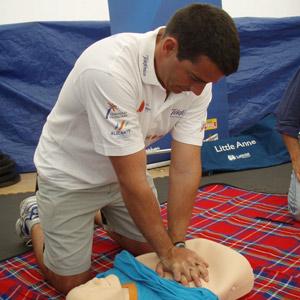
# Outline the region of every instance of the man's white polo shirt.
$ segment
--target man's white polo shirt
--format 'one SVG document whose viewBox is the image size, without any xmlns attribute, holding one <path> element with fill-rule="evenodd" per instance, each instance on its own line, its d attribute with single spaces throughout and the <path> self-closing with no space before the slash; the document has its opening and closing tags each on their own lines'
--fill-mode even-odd
<svg viewBox="0 0 300 300">
<path fill-rule="evenodd" d="M 99 41 L 88 48 L 79 58 L 64 84 L 57 102 L 48 117 L 37 148 L 34 159 L 39 175 L 59 186 L 69 189 L 79 189 L 105 185 L 114 182 L 118 181 L 108 156 L 122 156 L 137 152 L 154 142 L 169 132 L 175 140 L 185 143 L 197 145 L 202 145 L 208 105 L 211 99 L 211 84 L 208 84 L 199 97 L 191 92 L 184 92 L 180 94 L 170 94 L 166 101 L 166 92 L 157 79 L 154 64 L 154 52 L 157 34 L 159 29 L 144 34 L 126 33 L 115 35 Z"/>
</svg>

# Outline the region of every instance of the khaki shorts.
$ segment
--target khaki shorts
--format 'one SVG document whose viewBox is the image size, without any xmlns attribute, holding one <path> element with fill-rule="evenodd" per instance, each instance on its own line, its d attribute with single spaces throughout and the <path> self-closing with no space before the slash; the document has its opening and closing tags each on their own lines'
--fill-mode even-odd
<svg viewBox="0 0 300 300">
<path fill-rule="evenodd" d="M 105 229 L 112 231 L 134 240 L 144 242 L 145 240 L 142 234 L 136 226 L 129 214 L 122 199 L 120 191 L 119 184 L 115 183 L 100 187 L 81 190 L 68 190 L 55 186 L 40 177 L 38 179 L 39 189 L 37 193 L 37 198 L 40 220 L 45 238 L 44 263 L 50 270 L 57 274 L 64 276 L 75 275 L 87 271 L 91 265 L 91 258 L 94 227 L 94 217 L 96 212 L 100 209 L 106 220 Z M 157 195 L 153 181 L 150 175 L 147 175 L 149 183 L 154 193 Z"/>
</svg>

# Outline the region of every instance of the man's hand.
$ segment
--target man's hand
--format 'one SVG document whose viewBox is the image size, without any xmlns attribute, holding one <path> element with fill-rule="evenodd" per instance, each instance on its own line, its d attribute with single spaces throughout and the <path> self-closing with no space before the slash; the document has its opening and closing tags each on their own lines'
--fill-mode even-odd
<svg viewBox="0 0 300 300">
<path fill-rule="evenodd" d="M 167 253 L 166 257 L 161 257 L 159 262 L 156 268 L 156 272 L 163 277 L 165 272 L 170 272 L 173 276 L 176 281 L 181 283 L 184 285 L 188 285 L 189 282 L 193 281 L 196 287 L 201 287 L 201 283 L 200 278 L 207 282 L 209 281 L 208 272 L 208 264 L 200 257 L 193 251 L 185 248 L 178 248 L 174 246 Z"/>
</svg>

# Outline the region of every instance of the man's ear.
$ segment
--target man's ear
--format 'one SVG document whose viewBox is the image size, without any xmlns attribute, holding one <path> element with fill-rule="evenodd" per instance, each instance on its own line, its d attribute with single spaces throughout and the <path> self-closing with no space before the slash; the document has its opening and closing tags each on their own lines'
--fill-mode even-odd
<svg viewBox="0 0 300 300">
<path fill-rule="evenodd" d="M 169 55 L 175 53 L 173 52 L 177 53 L 178 49 L 178 41 L 173 37 L 166 37 L 163 41 L 162 49 L 164 53 L 164 54 Z"/>
</svg>

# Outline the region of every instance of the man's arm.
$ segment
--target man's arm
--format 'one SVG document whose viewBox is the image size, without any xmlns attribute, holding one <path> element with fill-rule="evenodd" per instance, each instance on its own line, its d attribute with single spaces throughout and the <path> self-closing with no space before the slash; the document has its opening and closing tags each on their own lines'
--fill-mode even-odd
<svg viewBox="0 0 300 300">
<path fill-rule="evenodd" d="M 134 221 L 143 234 L 146 239 L 161 259 L 161 263 L 157 266 L 157 270 L 160 275 L 163 275 L 163 271 L 169 271 L 173 274 L 174 279 L 185 284 L 189 281 L 194 281 L 196 286 L 200 286 L 200 276 L 208 282 L 207 264 L 195 253 L 188 249 L 178 248 L 174 247 L 172 242 L 167 232 L 164 227 L 161 217 L 159 208 L 154 194 L 148 183 L 146 176 L 146 158 L 145 149 L 130 155 L 109 157 L 112 163 L 118 178 L 121 188 L 122 195 L 127 208 Z"/>
<path fill-rule="evenodd" d="M 155 196 L 147 180 L 146 173 L 146 155 L 145 150 L 143 150 L 130 155 L 109 157 L 112 163 L 118 178 L 120 185 L 123 198 L 129 212 L 134 221 L 143 234 L 146 239 L 160 257 L 164 257 L 173 245 L 167 233 L 162 221 L 158 204 Z"/>
<path fill-rule="evenodd" d="M 300 181 L 300 148 L 298 138 L 300 126 L 300 70 L 299 68 L 291 81 L 290 81 L 281 101 L 280 102 L 276 110 L 276 114 L 277 120 L 276 128 L 283 138 L 285 144 L 287 148 L 290 155 L 293 167 L 298 180 Z"/>
<path fill-rule="evenodd" d="M 299 182 L 300 180 L 300 145 L 298 139 L 294 137 L 284 134 L 282 134 L 283 139 L 286 146 L 290 155 L 291 160 L 294 171 Z"/>
<path fill-rule="evenodd" d="M 168 203 L 168 228 L 169 234 L 173 242 L 184 241 L 191 216 L 197 190 L 199 188 L 201 176 L 201 168 L 200 147 L 179 142 L 174 140 L 172 143 L 172 148 L 170 172 Z"/>
</svg>

